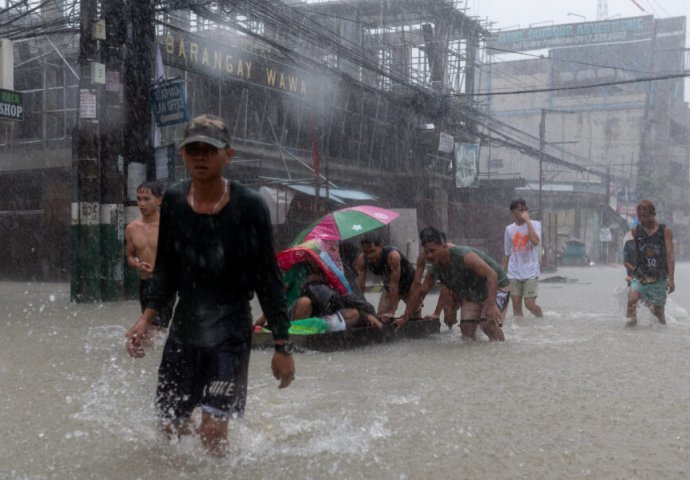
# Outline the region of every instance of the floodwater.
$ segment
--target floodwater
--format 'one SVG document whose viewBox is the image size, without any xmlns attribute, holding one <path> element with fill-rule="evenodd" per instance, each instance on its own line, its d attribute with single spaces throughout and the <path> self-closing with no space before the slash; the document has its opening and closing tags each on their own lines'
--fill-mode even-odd
<svg viewBox="0 0 690 480">
<path fill-rule="evenodd" d="M 128 358 L 124 348 L 124 332 L 137 316 L 137 302 L 78 305 L 69 303 L 68 284 L 0 283 L 0 424 L 3 432 L 0 444 L 0 479 L 190 479 L 205 478 L 264 479 L 288 478 L 399 479 L 457 478 L 480 479 L 684 479 L 690 478 L 690 295 L 690 264 L 678 264 L 676 279 L 678 290 L 667 307 L 669 326 L 662 327 L 643 311 L 637 329 L 624 329 L 623 308 L 612 292 L 624 283 L 622 267 L 561 268 L 556 274 L 579 280 L 569 284 L 541 284 L 540 301 L 546 318 L 507 319 L 506 343 L 463 342 L 457 330 L 428 338 L 338 353 L 306 353 L 297 355 L 297 379 L 289 389 L 278 390 L 269 368 L 271 351 L 254 351 L 251 362 L 248 406 L 245 417 L 232 425 L 230 457 L 220 460 L 203 455 L 195 438 L 172 444 L 158 436 L 153 419 L 153 396 L 162 338 L 141 361 Z M 431 298 L 424 311 L 434 308 Z"/>
</svg>

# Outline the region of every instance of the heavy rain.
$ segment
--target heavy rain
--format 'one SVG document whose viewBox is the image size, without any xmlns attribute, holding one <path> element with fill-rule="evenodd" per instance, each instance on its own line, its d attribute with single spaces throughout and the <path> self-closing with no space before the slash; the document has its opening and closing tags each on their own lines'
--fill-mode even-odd
<svg viewBox="0 0 690 480">
<path fill-rule="evenodd" d="M 0 479 L 328 478 L 367 479 L 476 478 L 480 479 L 689 478 L 690 300 L 690 129 L 686 0 L 507 1 L 501 0 L 4 0 L 0 2 L 0 378 Z"/>
</svg>

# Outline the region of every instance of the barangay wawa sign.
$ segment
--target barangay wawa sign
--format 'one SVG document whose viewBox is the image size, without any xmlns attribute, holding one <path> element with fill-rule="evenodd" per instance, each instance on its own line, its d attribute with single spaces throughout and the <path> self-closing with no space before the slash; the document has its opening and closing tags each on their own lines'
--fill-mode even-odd
<svg viewBox="0 0 690 480">
<path fill-rule="evenodd" d="M 179 79 L 160 82 L 152 88 L 149 95 L 149 99 L 154 116 L 158 127 L 173 125 L 181 123 L 186 123 L 189 119 L 189 114 L 184 81 Z"/>
</svg>

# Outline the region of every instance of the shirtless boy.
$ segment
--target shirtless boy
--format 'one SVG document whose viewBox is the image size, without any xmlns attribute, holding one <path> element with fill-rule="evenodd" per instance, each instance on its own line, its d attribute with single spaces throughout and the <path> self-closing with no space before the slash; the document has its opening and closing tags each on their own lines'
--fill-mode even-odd
<svg viewBox="0 0 690 480">
<path fill-rule="evenodd" d="M 159 209 L 162 199 L 162 190 L 159 184 L 155 182 L 144 182 L 137 189 L 137 205 L 141 213 L 141 217 L 129 223 L 125 230 L 127 264 L 138 272 L 140 277 L 140 304 L 143 312 L 148 299 L 148 290 L 155 262 L 157 248 L 159 224 Z M 153 321 L 154 326 L 160 328 L 167 328 L 172 314 L 174 300 L 160 311 Z"/>
</svg>

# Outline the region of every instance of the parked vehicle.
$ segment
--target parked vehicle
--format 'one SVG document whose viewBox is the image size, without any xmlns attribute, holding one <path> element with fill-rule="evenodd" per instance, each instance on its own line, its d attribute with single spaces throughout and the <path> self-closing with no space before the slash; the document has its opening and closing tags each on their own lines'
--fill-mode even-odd
<svg viewBox="0 0 690 480">
<path fill-rule="evenodd" d="M 574 238 L 570 238 L 564 242 L 564 249 L 558 253 L 558 264 L 566 266 L 570 265 L 577 266 L 583 266 L 591 264 L 591 260 L 586 251 L 586 244 L 581 240 Z"/>
</svg>

